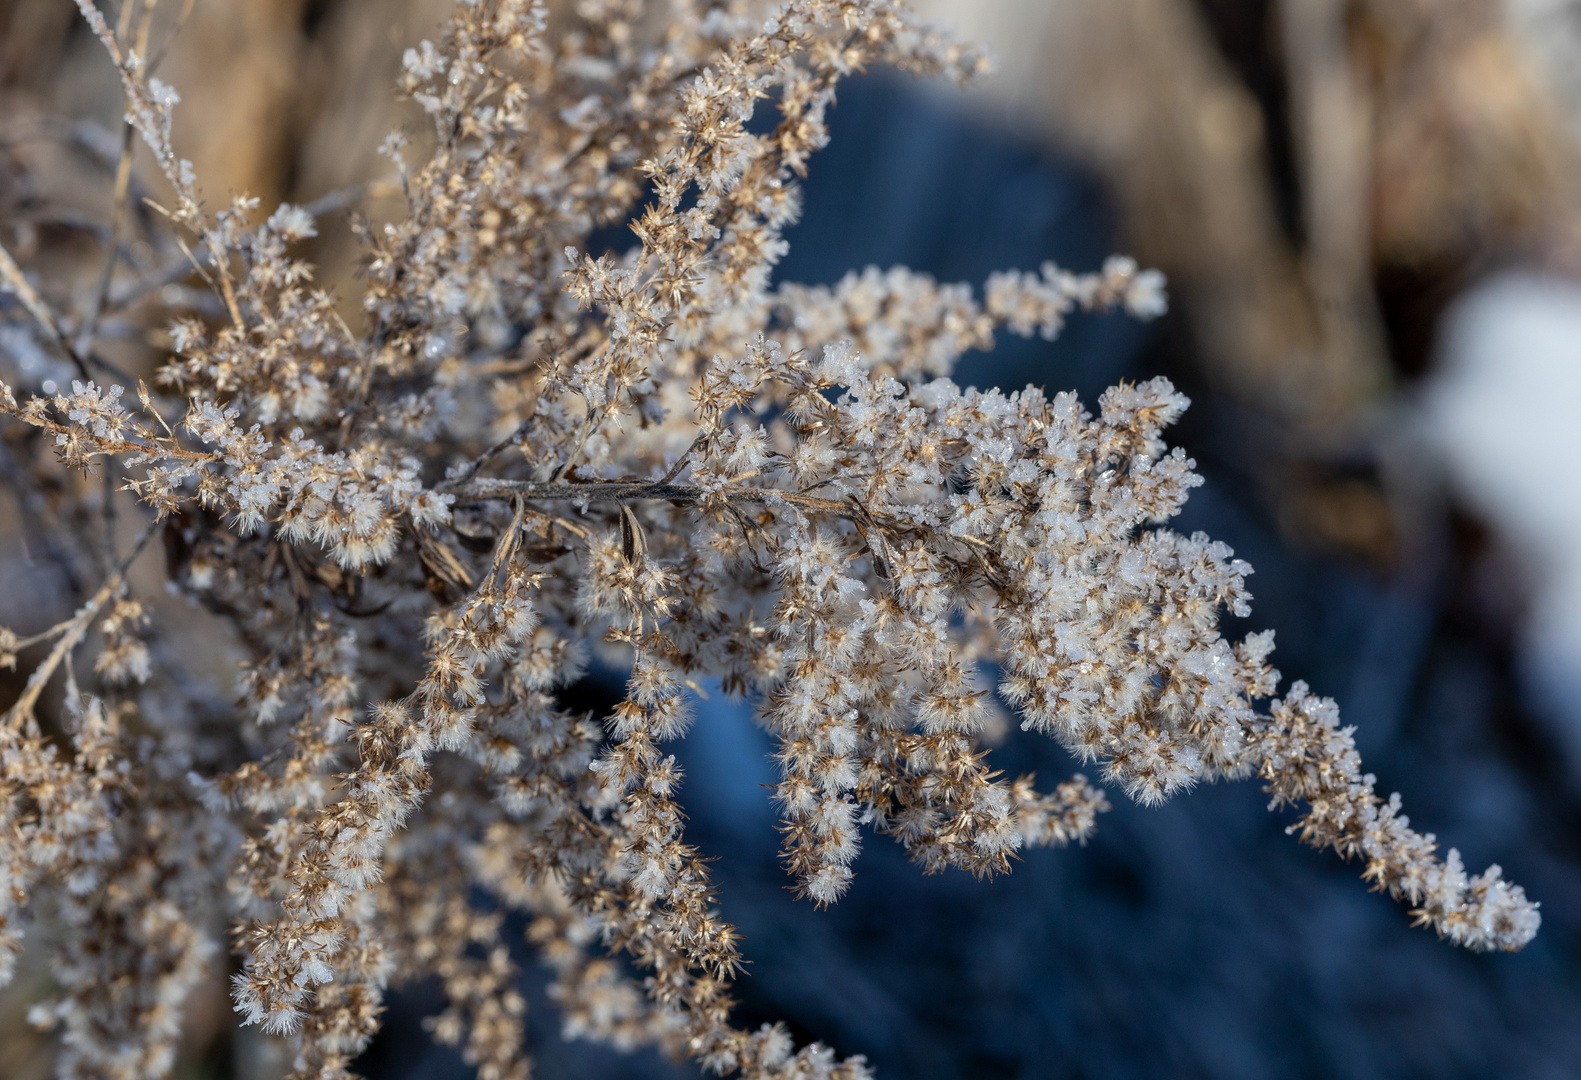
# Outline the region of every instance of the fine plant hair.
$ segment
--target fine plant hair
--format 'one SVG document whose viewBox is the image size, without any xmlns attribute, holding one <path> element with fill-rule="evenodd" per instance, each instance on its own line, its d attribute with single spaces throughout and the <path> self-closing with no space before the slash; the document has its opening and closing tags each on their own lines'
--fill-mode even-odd
<svg viewBox="0 0 1581 1080">
<path fill-rule="evenodd" d="M 628 1047 L 655 1046 L 722 1075 L 865 1078 L 865 1061 L 731 1022 L 739 934 L 717 913 L 708 855 L 686 841 L 682 773 L 665 744 L 685 736 L 698 687 L 746 695 L 775 744 L 783 862 L 799 896 L 822 907 L 848 889 L 865 835 L 893 837 L 926 872 L 1005 873 L 1023 847 L 1087 841 L 1109 801 L 1081 774 L 1047 788 L 994 771 L 981 735 L 1003 705 L 1082 760 L 1100 784 L 1152 805 L 1203 781 L 1256 777 L 1302 841 L 1362 860 L 1364 878 L 1446 939 L 1474 950 L 1518 950 L 1538 931 L 1538 908 L 1494 866 L 1474 877 L 1376 791 L 1333 704 L 1296 682 L 1279 698 L 1271 632 L 1224 640 L 1219 613 L 1249 614 L 1248 567 L 1220 542 L 1166 528 L 1201 478 L 1162 434 L 1189 403 L 1164 379 L 1109 388 L 1091 413 L 1070 393 L 963 389 L 949 379 L 956 359 L 1007 332 L 1053 339 L 1072 310 L 1163 313 L 1162 277 L 1117 257 L 1094 274 L 1006 271 L 975 291 L 896 267 L 813 288 L 771 280 L 841 78 L 875 65 L 966 82 L 986 67 L 979 54 L 913 22 L 901 0 L 789 0 L 769 14 L 736 2 L 612 0 L 588 0 L 553 15 L 537 0 L 461 0 L 439 39 L 407 50 L 399 87 L 432 121 L 432 144 L 387 139 L 405 211 L 387 224 L 357 220 L 365 251 L 360 316 L 320 288 L 293 248 L 317 232 L 311 209 L 240 198 L 212 213 L 170 137 L 178 93 L 152 75 L 147 28 L 77 3 L 121 78 L 127 121 L 164 176 L 157 205 L 180 259 L 128 287 L 111 254 L 92 302 L 72 313 L 0 249 L 0 276 L 37 343 L 78 368 L 69 388 L 5 386 L 0 395 L 15 486 L 81 499 L 50 540 L 96 568 L 74 615 L 32 638 L 0 629 L 0 663 L 47 644 L 0 727 L 0 978 L 9 978 L 28 932 L 50 951 L 59 991 L 32 1014 L 59 1033 L 62 1077 L 155 1077 L 171 1070 L 188 992 L 231 950 L 239 1021 L 292 1040 L 295 1077 L 342 1078 L 376 1031 L 387 986 L 436 975 L 447 999 L 430 1030 L 491 1080 L 527 1077 L 519 978 L 502 933 L 506 911 L 523 912 L 568 1033 Z M 144 546 L 163 547 L 169 588 L 224 622 L 245 656 L 233 709 L 207 707 L 128 570 Z M 169 315 L 169 353 L 149 386 L 118 377 L 96 351 L 96 320 L 143 297 Z M 624 698 L 605 716 L 576 713 L 563 695 L 595 655 L 627 671 Z M 136 541 L 104 556 L 90 536 L 114 508 L 97 477 L 137 498 Z M 636 242 L 621 254 L 595 254 L 590 237 L 627 222 Z M 66 692 L 59 718 L 42 715 L 41 693 L 58 674 Z M 200 278 L 211 297 L 189 303 L 158 284 Z"/>
</svg>

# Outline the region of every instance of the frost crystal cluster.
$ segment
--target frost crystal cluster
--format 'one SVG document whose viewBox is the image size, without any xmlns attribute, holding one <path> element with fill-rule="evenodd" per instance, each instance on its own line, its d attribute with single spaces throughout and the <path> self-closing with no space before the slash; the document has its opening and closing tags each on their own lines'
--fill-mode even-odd
<svg viewBox="0 0 1581 1080">
<path fill-rule="evenodd" d="M 48 644 L 0 728 L 0 978 L 36 922 L 61 986 L 33 1019 L 60 1028 L 62 1076 L 148 1078 L 170 1070 L 187 993 L 225 951 L 215 931 L 229 921 L 239 1019 L 293 1040 L 296 1077 L 341 1078 L 375 1032 L 390 983 L 437 974 L 449 1002 L 431 1028 L 491 1080 L 526 1077 L 518 978 L 501 934 L 504 910 L 525 911 L 569 1032 L 630 1048 L 648 1044 L 743 1077 L 867 1077 L 863 1061 L 730 1020 L 738 934 L 717 914 L 707 855 L 687 843 L 673 740 L 685 737 L 694 687 L 746 694 L 776 742 L 784 863 L 801 896 L 834 904 L 851 881 L 865 835 L 892 836 L 928 871 L 1005 872 L 1021 847 L 1087 840 L 1107 798 L 1081 774 L 1045 790 L 993 771 L 980 737 L 1003 701 L 1129 797 L 1153 804 L 1206 779 L 1257 777 L 1276 804 L 1296 804 L 1300 838 L 1365 862 L 1365 877 L 1442 935 L 1473 949 L 1518 949 L 1537 932 L 1537 908 L 1494 867 L 1473 878 L 1377 793 L 1332 705 L 1297 683 L 1279 700 L 1270 633 L 1225 641 L 1218 614 L 1248 614 L 1247 567 L 1221 543 L 1166 528 L 1200 478 L 1161 434 L 1188 404 L 1164 379 L 1109 389 L 1090 412 L 1070 393 L 962 389 L 948 378 L 957 358 L 1004 331 L 1053 337 L 1072 309 L 1162 313 L 1162 279 L 1118 257 L 1094 274 L 1004 272 L 974 291 L 901 269 L 853 274 L 831 289 L 771 281 L 840 78 L 873 64 L 964 81 L 984 67 L 977 54 L 913 23 L 899 0 L 790 0 L 768 15 L 736 3 L 671 0 L 657 23 L 638 0 L 588 0 L 552 19 L 536 0 L 463 0 L 439 40 L 407 50 L 400 89 L 432 119 L 431 150 L 391 136 L 405 216 L 359 227 L 367 248 L 361 314 L 342 313 L 291 249 L 316 232 L 313 213 L 288 205 L 263 218 L 249 199 L 211 214 L 169 138 L 177 94 L 151 77 L 135 43 L 78 0 L 122 78 L 127 119 L 165 173 L 167 222 L 215 300 L 176 316 L 155 385 L 125 390 L 94 367 L 92 320 L 55 310 L 7 253 L 0 268 L 43 342 L 80 367 L 71 389 L 3 389 L 19 482 L 56 489 L 78 469 L 108 475 L 142 507 L 138 544 L 114 553 L 72 618 L 31 639 L 0 631 L 3 661 Z M 224 623 L 246 656 L 234 709 L 208 707 L 128 575 L 134 556 L 158 536 L 171 587 Z M 628 670 L 624 700 L 607 716 L 577 714 L 562 696 L 595 654 Z M 627 221 L 637 243 L 619 255 L 589 251 L 591 235 Z M 67 690 L 61 717 L 39 717 L 40 692 L 59 673 Z"/>
</svg>

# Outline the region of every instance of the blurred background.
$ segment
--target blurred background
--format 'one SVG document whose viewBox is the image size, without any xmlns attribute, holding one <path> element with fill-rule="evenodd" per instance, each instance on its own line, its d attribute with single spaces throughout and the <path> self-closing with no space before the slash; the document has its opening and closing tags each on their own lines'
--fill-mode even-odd
<svg viewBox="0 0 1581 1080">
<path fill-rule="evenodd" d="M 823 914 L 791 899 L 776 863 L 767 742 L 744 705 L 713 697 L 681 750 L 694 840 L 716 856 L 724 913 L 746 933 L 742 1020 L 785 1019 L 797 1035 L 867 1056 L 883 1078 L 1557 1078 L 1581 1075 L 1581 1 L 1550 0 L 917 0 L 927 16 L 992 49 L 999 74 L 967 94 L 874 71 L 843 88 L 779 280 L 831 283 L 853 267 L 901 265 L 978 285 L 997 267 L 1094 269 L 1115 249 L 1169 274 L 1172 314 L 1147 328 L 1118 317 L 1077 317 L 1057 343 L 1010 341 L 962 363 L 961 383 L 1078 388 L 1089 402 L 1114 380 L 1168 374 L 1195 402 L 1175 434 L 1207 478 L 1178 524 L 1223 538 L 1254 565 L 1255 616 L 1230 630 L 1278 629 L 1277 666 L 1339 700 L 1369 769 L 1473 868 L 1496 860 L 1543 905 L 1543 933 L 1519 956 L 1471 956 L 1434 940 L 1335 858 L 1296 845 L 1253 784 L 1210 787 L 1149 811 L 1118 801 L 1085 849 L 1029 852 L 1007 879 L 922 878 L 887 841 L 869 839 L 850 897 Z M 175 140 L 216 202 L 234 191 L 303 203 L 385 175 L 374 148 L 414 114 L 391 92 L 402 49 L 436 30 L 443 0 L 197 0 L 160 73 L 183 94 Z M 113 74 L 68 0 L 0 0 L 0 237 L 67 308 L 86 303 L 109 225 L 121 105 Z M 182 1076 L 268 1080 L 285 1062 L 267 1042 L 231 1033 L 219 978 L 195 999 Z M 681 1077 L 693 1069 L 564 1040 L 525 947 L 538 1077 Z M 421 1030 L 437 991 L 416 985 L 392 997 L 386 1030 L 363 1061 L 370 1078 L 462 1078 L 468 1071 Z M 58 617 L 48 579 L 23 571 L 22 525 L 0 513 L 0 622 L 24 631 Z M 49 1075 L 49 1047 L 23 1021 L 49 974 L 36 965 L 0 997 L 0 1072 L 18 1080 Z M 354 298 L 357 248 L 345 221 L 331 217 L 314 243 L 323 281 Z M 0 363 L 27 383 L 51 372 L 8 296 L 0 315 Z M 1049 742 L 1012 732 L 996 750 L 1001 768 L 1061 778 L 1075 766 Z M 161 343 L 132 306 L 109 317 L 105 352 L 142 371 Z M 157 262 L 146 217 L 123 230 L 130 264 Z M 608 672 L 574 688 L 588 708 L 612 704 L 619 682 Z M 399 210 L 375 190 L 358 204 L 373 218 Z"/>
</svg>

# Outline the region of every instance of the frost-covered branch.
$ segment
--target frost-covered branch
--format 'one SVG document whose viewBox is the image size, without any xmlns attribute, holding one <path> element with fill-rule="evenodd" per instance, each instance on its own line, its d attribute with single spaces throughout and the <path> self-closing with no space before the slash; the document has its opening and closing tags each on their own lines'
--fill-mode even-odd
<svg viewBox="0 0 1581 1080">
<path fill-rule="evenodd" d="M 980 291 L 897 268 L 856 273 L 831 288 L 770 284 L 841 79 L 872 64 L 966 81 L 984 69 L 979 54 L 917 24 L 899 0 L 788 0 L 768 15 L 676 0 L 661 21 L 632 2 L 578 5 L 559 26 L 535 0 L 468 0 L 438 38 L 406 50 L 399 87 L 434 124 L 433 152 L 418 160 L 399 135 L 385 141 L 407 207 L 365 241 L 360 313 L 343 310 L 295 253 L 329 204 L 207 208 L 170 139 L 177 96 L 86 0 L 78 3 L 123 83 L 129 120 L 177 193 L 165 225 L 186 264 L 96 293 L 74 322 L 0 250 L 0 275 L 60 348 L 105 305 L 146 304 L 169 315 L 169 354 L 136 403 L 83 377 L 67 390 L 8 371 L 0 399 L 18 491 L 67 507 L 49 537 L 69 561 L 113 523 L 107 498 L 72 475 L 96 469 L 155 513 L 170 588 L 227 629 L 245 656 L 233 704 L 205 684 L 118 568 L 77 615 L 40 635 L 0 631 L 0 665 L 54 641 L 0 734 L 0 978 L 34 912 L 58 919 L 61 992 L 37 1016 L 64 1026 L 64 1076 L 167 1075 L 186 993 L 214 950 L 202 928 L 228 918 L 240 966 L 232 988 L 239 1020 L 292 1040 L 295 1077 L 339 1080 L 374 1033 L 389 983 L 437 973 L 448 1000 L 433 1029 L 492 1079 L 526 1077 L 520 999 L 499 916 L 467 905 L 478 889 L 525 913 L 570 1029 L 628 1048 L 652 1044 L 748 1079 L 869 1076 L 864 1061 L 732 1020 L 730 987 L 748 951 L 718 909 L 709 858 L 685 833 L 685 779 L 668 744 L 687 735 L 693 690 L 711 686 L 747 696 L 774 742 L 783 861 L 796 891 L 820 906 L 840 900 L 873 837 L 891 837 L 927 872 L 1006 873 L 1026 847 L 1089 842 L 1113 791 L 1153 804 L 1215 778 L 1261 777 L 1276 802 L 1303 804 L 1302 838 L 1366 860 L 1365 876 L 1446 937 L 1473 948 L 1519 949 L 1538 929 L 1537 907 L 1493 868 L 1473 879 L 1378 797 L 1333 709 L 1297 685 L 1278 701 L 1270 632 L 1228 641 L 1219 617 L 1250 615 L 1249 566 L 1212 538 L 1168 527 L 1201 477 L 1163 435 L 1189 403 L 1163 378 L 1110 388 L 1090 412 L 1072 393 L 962 388 L 949 377 L 958 358 L 1001 332 L 1054 337 L 1074 311 L 1163 314 L 1163 278 L 1119 257 L 1092 273 L 1007 271 Z M 1084 772 L 1047 788 L 994 770 L 985 735 L 1006 709 L 1083 760 Z M 625 667 L 624 695 L 607 717 L 579 715 L 566 700 L 595 648 Z M 70 661 L 96 616 L 103 631 L 86 694 Z M 630 220 L 632 250 L 589 258 L 594 230 Z M 211 288 L 204 306 L 184 307 L 158 290 L 189 271 Z M 65 672 L 66 712 L 35 726 L 43 681 Z"/>
</svg>

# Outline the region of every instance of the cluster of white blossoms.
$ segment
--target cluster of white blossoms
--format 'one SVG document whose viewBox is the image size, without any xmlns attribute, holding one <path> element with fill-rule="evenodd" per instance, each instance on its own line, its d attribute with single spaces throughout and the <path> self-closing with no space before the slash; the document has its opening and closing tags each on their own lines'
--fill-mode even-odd
<svg viewBox="0 0 1581 1080">
<path fill-rule="evenodd" d="M 719 1074 L 857 1080 L 867 1065 L 730 1019 L 739 935 L 716 911 L 707 855 L 686 841 L 682 773 L 666 745 L 685 736 L 699 686 L 749 695 L 776 743 L 785 868 L 812 903 L 835 903 L 854 876 L 864 834 L 893 836 L 924 869 L 1003 873 L 1021 847 L 1086 841 L 1109 802 L 1080 774 L 1046 789 L 993 770 L 982 737 L 1004 705 L 1134 799 L 1155 803 L 1206 779 L 1258 776 L 1276 802 L 1300 805 L 1302 839 L 1366 860 L 1366 877 L 1443 935 L 1474 949 L 1518 949 L 1537 932 L 1537 907 L 1493 868 L 1473 879 L 1377 794 L 1332 706 L 1299 684 L 1277 701 L 1271 633 L 1225 641 L 1219 613 L 1248 614 L 1247 567 L 1222 544 L 1166 528 L 1200 478 L 1161 434 L 1188 404 L 1164 379 L 1109 389 L 1090 414 L 1072 394 L 963 389 L 947 377 L 964 351 L 991 347 L 997 330 L 1053 337 L 1073 309 L 1162 313 L 1162 278 L 1117 258 L 1095 273 L 996 274 L 983 295 L 900 269 L 854 274 L 832 288 L 770 284 L 839 79 L 875 63 L 963 80 L 982 70 L 977 54 L 913 23 L 900 0 L 789 0 L 767 16 L 745 3 L 672 0 L 657 37 L 640 0 L 583 3 L 553 23 L 538 0 L 462 0 L 440 40 L 408 51 L 401 87 L 433 121 L 432 149 L 416 164 L 390 139 L 408 212 L 379 228 L 364 224 L 367 286 L 356 327 L 289 251 L 316 230 L 310 212 L 284 205 L 254 228 L 248 199 L 213 217 L 168 141 L 175 94 L 153 82 L 135 48 L 80 0 L 124 81 L 128 115 L 177 192 L 168 219 L 215 302 L 168 313 L 173 351 L 133 409 L 90 377 L 91 332 L 70 393 L 0 394 L 21 487 L 58 490 L 72 470 L 101 469 L 145 508 L 139 545 L 100 562 L 68 620 L 31 638 L 0 630 L 0 664 L 49 643 L 0 727 L 0 977 L 8 976 L 28 920 L 49 916 L 61 993 L 34 1013 L 62 1030 L 62 1076 L 145 1078 L 170 1071 L 184 996 L 220 951 L 211 927 L 229 918 L 239 1019 L 294 1042 L 294 1077 L 341 1078 L 375 1033 L 389 983 L 437 974 L 448 1000 L 431 1029 L 492 1080 L 527 1076 L 517 973 L 501 934 L 504 909 L 525 911 L 569 1033 L 686 1055 Z M 215 703 L 127 581 L 132 558 L 158 534 L 169 580 L 246 656 L 234 708 Z M 624 698 L 607 717 L 572 712 L 564 694 L 596 654 L 629 670 Z M 95 565 L 87 537 L 114 499 L 37 522 L 67 563 Z M 44 346 L 67 349 L 69 322 L 10 270 Z M 591 232 L 627 219 L 638 243 L 622 255 L 587 252 Z M 100 624 L 94 687 L 79 686 L 71 658 Z M 58 673 L 67 685 L 65 714 L 41 717 L 40 692 Z"/>
</svg>

